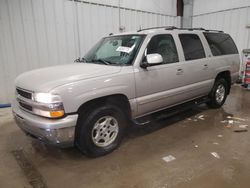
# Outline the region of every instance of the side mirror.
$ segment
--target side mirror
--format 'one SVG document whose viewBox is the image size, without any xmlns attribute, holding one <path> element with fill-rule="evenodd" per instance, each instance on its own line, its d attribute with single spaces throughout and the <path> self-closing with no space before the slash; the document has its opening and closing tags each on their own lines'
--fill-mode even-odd
<svg viewBox="0 0 250 188">
<path fill-rule="evenodd" d="M 142 68 L 148 68 L 146 67 L 157 65 L 162 64 L 163 60 L 162 56 L 160 54 L 156 53 L 152 54 L 148 54 L 146 57 L 146 62 L 142 62 L 141 65 Z"/>
</svg>

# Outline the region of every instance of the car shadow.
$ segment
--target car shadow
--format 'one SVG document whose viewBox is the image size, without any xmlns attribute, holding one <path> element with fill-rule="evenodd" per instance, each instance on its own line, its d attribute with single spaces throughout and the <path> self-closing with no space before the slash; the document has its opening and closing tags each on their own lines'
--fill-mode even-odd
<svg viewBox="0 0 250 188">
<path fill-rule="evenodd" d="M 129 138 L 134 138 L 146 135 L 166 127 L 177 123 L 191 117 L 195 116 L 200 113 L 209 109 L 205 106 L 207 105 L 200 105 L 192 108 L 181 111 L 169 116 L 168 115 L 163 112 L 165 111 L 160 112 L 160 114 L 157 114 L 156 117 L 152 117 L 150 123 L 144 125 L 140 125 L 132 124 L 132 125 L 128 131 L 127 136 Z M 165 116 L 166 114 L 166 118 Z"/>
</svg>

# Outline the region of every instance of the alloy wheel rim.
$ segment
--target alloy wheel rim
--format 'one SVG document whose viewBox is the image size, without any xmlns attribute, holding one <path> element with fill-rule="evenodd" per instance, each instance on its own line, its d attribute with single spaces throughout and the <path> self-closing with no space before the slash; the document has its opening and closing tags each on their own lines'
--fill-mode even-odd
<svg viewBox="0 0 250 188">
<path fill-rule="evenodd" d="M 119 131 L 118 121 L 114 117 L 110 116 L 104 116 L 97 120 L 92 130 L 92 139 L 95 145 L 99 147 L 106 147 L 113 143 L 117 136 Z"/>
<path fill-rule="evenodd" d="M 225 96 L 225 89 L 224 85 L 221 84 L 217 87 L 215 97 L 216 95 L 216 100 L 219 104 L 220 103 L 224 100 Z"/>
</svg>

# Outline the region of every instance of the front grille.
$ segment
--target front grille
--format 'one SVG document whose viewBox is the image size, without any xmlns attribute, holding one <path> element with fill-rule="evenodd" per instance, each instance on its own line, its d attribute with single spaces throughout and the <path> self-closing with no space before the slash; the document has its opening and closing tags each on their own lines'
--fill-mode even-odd
<svg viewBox="0 0 250 188">
<path fill-rule="evenodd" d="M 19 103 L 21 107 L 29 111 L 32 111 L 32 106 L 31 106 L 20 101 Z"/>
<path fill-rule="evenodd" d="M 28 99 L 32 99 L 32 93 L 18 88 L 16 88 L 17 94 L 18 94 L 23 97 Z"/>
</svg>

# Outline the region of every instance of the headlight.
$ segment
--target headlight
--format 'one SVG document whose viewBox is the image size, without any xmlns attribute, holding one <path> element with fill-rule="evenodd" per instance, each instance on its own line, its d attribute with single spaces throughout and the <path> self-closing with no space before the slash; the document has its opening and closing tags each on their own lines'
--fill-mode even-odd
<svg viewBox="0 0 250 188">
<path fill-rule="evenodd" d="M 49 93 L 34 93 L 33 95 L 33 99 L 36 103 L 37 101 L 37 105 L 33 106 L 33 113 L 42 116 L 52 118 L 58 118 L 64 116 L 64 109 L 62 101 L 60 96 Z"/>
<path fill-rule="evenodd" d="M 33 96 L 34 101 L 41 103 L 43 103 L 47 104 L 61 102 L 61 97 L 58 95 L 54 95 L 50 93 L 34 93 Z"/>
</svg>

